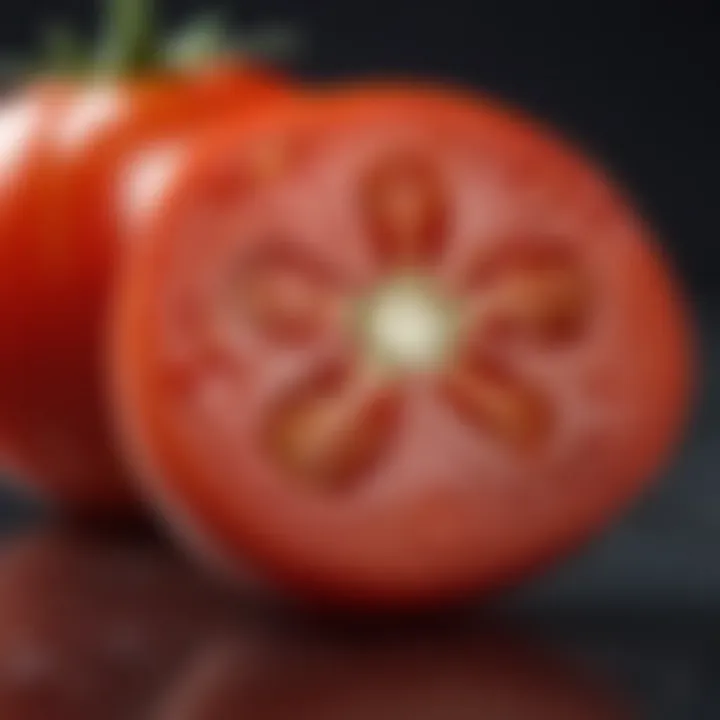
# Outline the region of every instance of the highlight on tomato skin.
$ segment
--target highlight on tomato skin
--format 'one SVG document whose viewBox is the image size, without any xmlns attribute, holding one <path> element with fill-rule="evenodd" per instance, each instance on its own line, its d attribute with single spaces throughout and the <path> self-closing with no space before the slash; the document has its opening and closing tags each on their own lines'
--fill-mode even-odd
<svg viewBox="0 0 720 720">
<path fill-rule="evenodd" d="M 680 440 L 688 416 L 694 371 L 693 333 L 682 290 L 650 227 L 597 165 L 543 125 L 484 97 L 420 84 L 352 87 L 321 93 L 210 132 L 183 160 L 162 199 L 140 223 L 114 296 L 109 348 L 110 385 L 119 436 L 148 500 L 190 550 L 232 574 L 249 565 L 261 578 L 301 599 L 361 608 L 435 605 L 493 591 L 539 571 L 605 528 L 665 468 Z"/>
<path fill-rule="evenodd" d="M 107 0 L 124 21 L 109 25 L 114 54 L 113 67 L 53 67 L 39 78 L 23 81 L 0 105 L 0 387 L 0 464 L 19 486 L 70 510 L 91 515 L 135 512 L 139 506 L 109 426 L 102 386 L 104 325 L 109 288 L 121 256 L 135 204 L 126 207 L 125 176 L 137 156 L 169 143 L 188 144 L 196 132 L 223 117 L 246 113 L 293 93 L 290 80 L 279 72 L 237 56 L 211 56 L 209 44 L 206 55 L 178 69 L 170 66 L 163 36 L 148 55 L 148 15 L 155 4 L 144 0 Z M 152 204 L 154 188 L 146 183 L 134 193 L 144 193 L 143 204 Z M 124 15 L 134 5 L 137 13 Z"/>
</svg>

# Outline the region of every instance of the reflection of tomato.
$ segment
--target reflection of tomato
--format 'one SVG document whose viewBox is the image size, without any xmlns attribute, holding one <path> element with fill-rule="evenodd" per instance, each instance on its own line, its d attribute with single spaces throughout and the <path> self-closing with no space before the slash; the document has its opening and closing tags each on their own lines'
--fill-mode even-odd
<svg viewBox="0 0 720 720">
<path fill-rule="evenodd" d="M 9 541 L 0 553 L 0 716 L 5 720 L 82 720 L 94 718 L 122 719 L 143 717 L 146 709 L 207 641 L 226 635 L 235 624 L 233 603 L 198 577 L 182 562 L 147 542 L 113 537 L 98 537 L 66 531 L 53 531 Z"/>
<path fill-rule="evenodd" d="M 156 714 L 156 720 L 221 720 L 235 718 L 272 720 L 291 717 L 301 720 L 476 720 L 623 720 L 633 717 L 618 693 L 566 660 L 561 654 L 541 650 L 523 641 L 496 633 L 491 636 L 465 630 L 462 640 L 455 634 L 398 639 L 350 640 L 325 643 L 304 639 L 293 644 L 252 647 L 243 642 L 225 642 L 199 655 L 186 675 L 181 675 Z"/>
<path fill-rule="evenodd" d="M 643 226 L 599 175 L 552 136 L 492 105 L 435 91 L 366 89 L 261 118 L 214 135 L 181 168 L 132 251 L 118 300 L 114 363 L 120 421 L 131 452 L 148 477 L 148 490 L 193 536 L 225 557 L 249 559 L 275 580 L 309 596 L 360 604 L 437 601 L 498 584 L 553 557 L 596 530 L 633 497 L 668 456 L 687 408 L 690 338 L 676 288 Z"/>
<path fill-rule="evenodd" d="M 5 464 L 60 501 L 86 507 L 116 507 L 129 499 L 107 432 L 99 389 L 99 336 L 111 272 L 118 256 L 120 220 L 125 209 L 119 202 L 117 187 L 134 155 L 156 143 L 229 115 L 245 112 L 285 92 L 285 84 L 259 70 L 222 68 L 217 71 L 95 85 L 56 82 L 32 88 L 7 102 L 0 113 L 0 407 L 0 446 Z"/>
</svg>

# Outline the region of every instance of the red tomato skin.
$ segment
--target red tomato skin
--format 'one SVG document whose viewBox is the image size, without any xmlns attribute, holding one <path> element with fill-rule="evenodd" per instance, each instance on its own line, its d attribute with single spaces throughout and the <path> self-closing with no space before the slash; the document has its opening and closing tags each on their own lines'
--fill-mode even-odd
<svg viewBox="0 0 720 720">
<path fill-rule="evenodd" d="M 224 67 L 201 74 L 94 86 L 55 82 L 26 89 L 7 103 L 0 116 L 17 137 L 7 135 L 12 163 L 3 157 L 0 222 L 0 454 L 3 467 L 25 487 L 80 513 L 128 511 L 137 505 L 110 434 L 101 389 L 101 342 L 107 294 L 122 247 L 123 198 L 118 192 L 124 171 L 134 156 L 166 141 L 192 133 L 222 116 L 246 113 L 289 92 L 289 82 L 261 69 Z M 34 123 L 10 119 L 11 114 L 32 116 Z"/>
<path fill-rule="evenodd" d="M 246 137 L 246 124 L 220 131 L 184 166 L 174 189 L 145 226 L 140 242 L 117 289 L 113 327 L 111 381 L 118 426 L 128 453 L 140 470 L 141 484 L 149 498 L 161 508 L 179 538 L 200 556 L 233 574 L 247 562 L 277 586 L 311 602 L 365 610 L 433 607 L 475 594 L 494 592 L 544 569 L 592 537 L 628 506 L 668 462 L 678 447 L 690 410 L 696 364 L 694 333 L 680 285 L 642 222 L 632 225 L 633 242 L 625 257 L 624 275 L 635 279 L 623 287 L 621 300 L 634 310 L 623 332 L 649 338 L 647 344 L 627 360 L 644 369 L 643 386 L 658 389 L 657 410 L 635 438 L 635 445 L 622 447 L 623 469 L 604 484 L 588 487 L 581 498 L 558 500 L 558 515 L 564 517 L 538 541 L 520 527 L 480 562 L 475 556 L 484 550 L 469 545 L 451 566 L 433 574 L 414 567 L 403 578 L 387 569 L 395 558 L 357 572 L 340 562 L 345 540 L 340 533 L 329 542 L 321 527 L 308 523 L 300 532 L 302 521 L 288 509 L 292 503 L 276 489 L 267 492 L 248 481 L 241 501 L 239 488 L 247 478 L 237 477 L 236 497 L 221 500 L 205 480 L 211 470 L 164 430 L 162 403 L 148 368 L 149 341 L 158 331 L 146 310 L 169 254 L 168 244 L 158 239 L 172 226 L 178 206 L 192 194 L 193 178 L 207 156 L 221 156 L 234 148 L 232 136 Z M 301 103 L 269 118 L 271 128 L 311 125 L 320 114 L 329 133 L 335 122 L 359 125 L 380 113 L 410 107 L 418 118 L 432 113 L 439 103 L 450 101 L 449 114 L 465 124 L 478 110 L 489 113 L 488 125 L 497 143 L 512 141 L 518 127 L 492 104 L 477 104 L 469 98 L 408 87 L 357 91 L 318 108 Z M 438 508 L 431 505 L 419 508 L 418 524 L 434 518 Z M 272 531 L 272 515 L 286 512 L 287 522 L 278 533 Z M 312 553 L 321 546 L 328 548 L 325 565 Z M 451 523 L 451 504 L 438 523 Z M 409 525 L 393 529 L 399 537 L 413 529 Z M 658 358 L 657 343 L 664 349 Z"/>
</svg>

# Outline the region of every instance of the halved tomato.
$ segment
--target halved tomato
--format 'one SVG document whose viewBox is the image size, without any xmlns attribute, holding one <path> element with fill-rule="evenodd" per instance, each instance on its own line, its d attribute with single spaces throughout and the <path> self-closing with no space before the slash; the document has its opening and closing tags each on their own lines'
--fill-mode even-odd
<svg viewBox="0 0 720 720">
<path fill-rule="evenodd" d="M 119 421 L 129 452 L 146 477 L 145 490 L 188 537 L 232 566 L 247 560 L 274 581 L 305 597 L 362 605 L 406 605 L 446 600 L 500 585 L 556 557 L 602 527 L 636 495 L 667 460 L 686 417 L 692 369 L 691 332 L 678 287 L 647 227 L 600 172 L 549 131 L 487 100 L 432 88 L 391 86 L 335 92 L 214 133 L 185 161 L 132 248 L 114 307 L 113 382 Z"/>
</svg>

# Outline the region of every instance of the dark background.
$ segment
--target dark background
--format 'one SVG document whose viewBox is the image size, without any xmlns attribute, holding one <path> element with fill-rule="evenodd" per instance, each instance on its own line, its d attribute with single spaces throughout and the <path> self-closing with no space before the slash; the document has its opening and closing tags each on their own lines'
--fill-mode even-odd
<svg viewBox="0 0 720 720">
<path fill-rule="evenodd" d="M 577 613 L 595 619 L 585 627 L 612 662 L 642 693 L 651 718 L 720 718 L 720 561 L 720 359 L 720 329 L 718 325 L 718 169 L 720 162 L 718 91 L 720 87 L 720 21 L 716 2 L 531 2 L 490 0 L 429 2 L 313 0 L 247 0 L 227 4 L 229 17 L 237 24 L 252 27 L 266 21 L 286 21 L 307 31 L 306 49 L 297 66 L 303 76 L 325 78 L 372 74 L 417 75 L 472 85 L 511 100 L 560 127 L 612 170 L 657 227 L 688 288 L 700 331 L 705 375 L 693 427 L 678 461 L 636 508 L 605 535 L 550 575 L 524 588 L 510 600 L 525 611 L 553 611 L 564 628 Z M 86 0 L 7 2 L 0 12 L 0 45 L 9 50 L 29 50 L 38 36 L 41 18 L 67 18 L 91 32 L 97 5 Z M 208 7 L 203 2 L 168 0 L 161 6 L 170 21 Z M 9 497 L 2 506 L 7 522 L 20 522 L 25 507 Z M 620 619 L 607 627 L 599 619 L 613 616 Z"/>
</svg>

